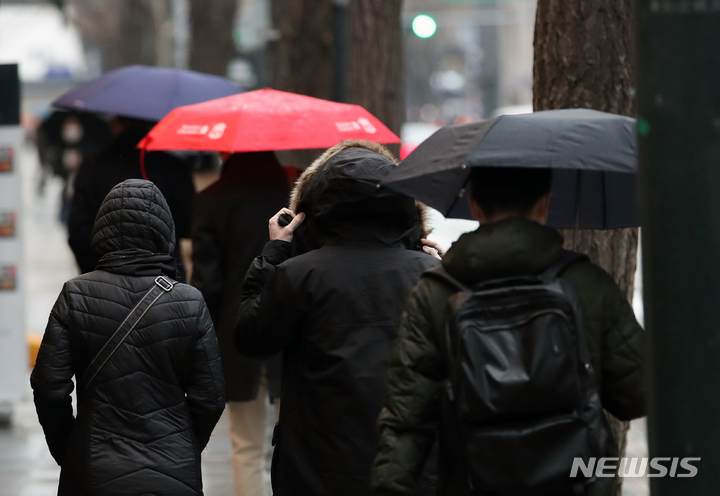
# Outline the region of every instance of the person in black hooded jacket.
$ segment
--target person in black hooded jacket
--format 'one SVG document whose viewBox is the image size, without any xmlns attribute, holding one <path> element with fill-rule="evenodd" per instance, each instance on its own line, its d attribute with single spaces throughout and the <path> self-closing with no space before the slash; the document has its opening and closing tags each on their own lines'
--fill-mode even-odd
<svg viewBox="0 0 720 496">
<path fill-rule="evenodd" d="M 396 334 L 404 301 L 425 270 L 436 265 L 439 261 L 423 251 L 421 239 L 426 236 L 421 208 L 414 200 L 379 189 L 376 184 L 397 165 L 394 158 L 381 146 L 363 141 L 346 141 L 327 151 L 301 177 L 291 198 L 290 208 L 281 211 L 297 217 L 285 228 L 278 227 L 279 212 L 270 222 L 271 240 L 246 274 L 235 337 L 239 352 L 261 358 L 283 350 L 282 400 L 272 467 L 272 483 L 275 496 L 335 495 L 364 496 L 370 495 L 370 469 L 376 444 L 376 423 L 384 398 L 384 376 L 391 346 Z"/>
<path fill-rule="evenodd" d="M 36 408 L 51 454 L 61 467 L 58 496 L 113 496 L 117 495 L 202 496 L 200 456 L 224 408 L 224 386 L 217 342 L 211 317 L 199 290 L 179 283 L 150 307 L 85 391 L 78 390 L 77 418 L 73 416 L 73 377 L 82 385 L 90 363 L 159 276 L 175 278 L 174 225 L 167 203 L 157 187 L 149 181 L 132 179 L 118 184 L 105 198 L 94 225 L 92 247 L 99 260 L 97 270 L 67 281 L 54 305 L 31 378 Z"/>
<path fill-rule="evenodd" d="M 95 270 L 98 259 L 91 246 L 94 221 L 102 203 L 106 196 L 115 185 L 126 179 L 141 178 L 140 151 L 136 146 L 152 127 L 154 123 L 131 119 L 117 118 L 112 121 L 113 129 L 119 132 L 107 149 L 84 160 L 79 169 L 74 182 L 72 199 L 68 219 L 68 241 L 81 273 L 86 273 Z M 148 152 L 145 157 L 147 175 L 161 191 L 169 207 L 175 226 L 177 241 L 173 255 L 181 262 L 180 239 L 190 239 L 192 208 L 195 192 L 191 168 L 180 160 L 165 152 Z M 185 272 L 182 264 L 178 264 L 178 280 L 185 283 Z"/>
</svg>

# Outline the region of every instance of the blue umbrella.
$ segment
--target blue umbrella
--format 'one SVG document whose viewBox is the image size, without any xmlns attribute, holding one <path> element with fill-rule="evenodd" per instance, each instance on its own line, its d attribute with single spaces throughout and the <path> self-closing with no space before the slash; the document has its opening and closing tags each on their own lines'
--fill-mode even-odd
<svg viewBox="0 0 720 496">
<path fill-rule="evenodd" d="M 186 70 L 141 66 L 128 66 L 110 72 L 76 87 L 66 93 L 53 102 L 53 106 L 64 109 L 109 114 L 152 121 L 159 121 L 177 107 L 203 102 L 239 93 L 244 91 L 226 78 Z"/>
</svg>

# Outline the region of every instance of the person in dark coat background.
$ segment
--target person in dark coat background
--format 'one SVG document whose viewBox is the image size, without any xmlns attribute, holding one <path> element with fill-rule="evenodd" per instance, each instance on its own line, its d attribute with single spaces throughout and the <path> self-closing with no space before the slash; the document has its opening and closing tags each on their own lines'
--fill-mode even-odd
<svg viewBox="0 0 720 496">
<path fill-rule="evenodd" d="M 379 189 L 376 185 L 398 162 L 381 145 L 360 141 L 345 141 L 327 151 L 300 177 L 288 209 L 284 209 L 270 220 L 271 240 L 254 261 L 245 279 L 235 338 L 239 352 L 249 356 L 266 357 L 283 350 L 282 400 L 272 468 L 273 491 L 276 496 L 317 495 L 368 496 L 370 492 L 370 468 L 375 450 L 377 420 L 384 398 L 384 378 L 386 365 L 407 295 L 425 270 L 439 263 L 420 240 L 426 236 L 422 208 L 414 200 Z M 286 228 L 276 224 L 282 212 L 295 217 Z"/>
<path fill-rule="evenodd" d="M 69 213 L 75 177 L 84 157 L 91 157 L 108 147 L 113 138 L 110 126 L 105 120 L 93 113 L 57 110 L 44 119 L 37 131 L 37 146 L 39 158 L 42 166 L 42 174 L 39 186 L 39 190 L 43 192 L 48 174 L 53 174 L 63 179 L 63 189 L 61 197 L 60 220 L 66 225 Z"/>
<path fill-rule="evenodd" d="M 91 249 L 91 236 L 96 215 L 105 197 L 114 186 L 126 179 L 141 178 L 140 151 L 136 146 L 152 127 L 153 123 L 116 117 L 111 123 L 116 136 L 110 146 L 98 154 L 83 161 L 75 178 L 74 189 L 68 220 L 69 244 L 74 254 L 81 273 L 86 273 L 94 270 L 98 261 Z M 176 260 L 180 261 L 180 239 L 190 238 L 191 218 L 192 207 L 195 191 L 191 169 L 180 160 L 164 152 L 149 152 L 145 157 L 147 175 L 158 187 L 167 201 L 175 223 L 177 240 L 174 253 Z M 178 280 L 185 282 L 185 274 L 181 263 L 178 263 Z"/>
<path fill-rule="evenodd" d="M 201 290 L 216 325 L 227 389 L 226 394 L 233 454 L 233 475 L 237 496 L 264 496 L 263 478 L 265 458 L 264 453 L 268 389 L 262 361 L 241 356 L 235 348 L 233 339 L 244 276 L 253 260 L 268 240 L 267 219 L 286 204 L 289 190 L 286 174 L 272 152 L 256 152 L 232 155 L 224 161 L 220 179 L 197 195 L 193 223 L 193 260 L 192 285 Z M 279 360 L 268 360 L 267 371 L 271 385 L 271 397 L 279 397 Z"/>
<path fill-rule="evenodd" d="M 159 276 L 175 277 L 174 227 L 169 208 L 158 188 L 147 180 L 128 180 L 114 187 L 103 203 L 93 230 L 92 248 L 99 261 L 97 270 L 67 281 L 52 311 L 31 379 L 37 411 L 51 454 L 61 467 L 58 496 L 76 496 L 146 494 L 157 496 L 202 496 L 200 456 L 225 406 L 224 385 L 216 337 L 210 314 L 199 290 L 180 283 L 150 307 L 85 392 L 79 391 L 77 417 L 72 416 L 73 375 L 82 384 L 87 367 Z"/>
</svg>

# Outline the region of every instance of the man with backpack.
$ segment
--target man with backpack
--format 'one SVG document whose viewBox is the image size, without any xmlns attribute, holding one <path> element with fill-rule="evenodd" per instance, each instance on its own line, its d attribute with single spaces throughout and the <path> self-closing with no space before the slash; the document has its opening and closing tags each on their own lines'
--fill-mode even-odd
<svg viewBox="0 0 720 496">
<path fill-rule="evenodd" d="M 646 415 L 642 331 L 630 305 L 611 276 L 583 256 L 562 249 L 563 239 L 557 231 L 545 226 L 550 199 L 551 169 L 485 168 L 473 169 L 471 208 L 481 227 L 462 236 L 445 255 L 441 267 L 428 271 L 411 294 L 404 313 L 387 376 L 388 397 L 379 418 L 380 440 L 372 474 L 372 489 L 377 496 L 413 494 L 420 471 L 439 430 L 440 440 L 439 495 L 568 495 L 615 496 L 617 489 L 616 477 L 595 478 L 571 467 L 581 461 L 583 467 L 602 457 L 617 457 L 617 443 L 612 436 L 602 409 L 625 421 Z"/>
</svg>

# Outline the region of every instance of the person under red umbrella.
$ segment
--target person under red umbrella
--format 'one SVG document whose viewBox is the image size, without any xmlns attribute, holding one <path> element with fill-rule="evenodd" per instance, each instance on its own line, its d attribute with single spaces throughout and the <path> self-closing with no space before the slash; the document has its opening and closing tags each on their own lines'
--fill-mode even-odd
<svg viewBox="0 0 720 496">
<path fill-rule="evenodd" d="M 279 357 L 265 361 L 242 357 L 235 348 L 233 337 L 244 277 L 255 256 L 260 253 L 268 238 L 267 220 L 286 204 L 289 192 L 287 176 L 273 152 L 250 152 L 252 153 L 221 154 L 224 160 L 220 178 L 197 195 L 192 222 L 192 256 L 193 266 L 191 283 L 202 292 L 217 330 L 226 387 L 226 397 L 232 453 L 233 478 L 236 494 L 251 496 L 266 494 L 263 478 L 265 459 L 265 429 L 268 396 L 279 399 L 280 363 Z"/>
</svg>

